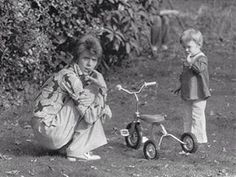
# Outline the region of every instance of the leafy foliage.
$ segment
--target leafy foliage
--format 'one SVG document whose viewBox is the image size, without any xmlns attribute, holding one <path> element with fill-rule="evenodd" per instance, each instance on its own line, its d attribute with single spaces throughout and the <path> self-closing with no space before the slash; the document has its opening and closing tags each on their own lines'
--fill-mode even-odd
<svg viewBox="0 0 236 177">
<path fill-rule="evenodd" d="M 144 9 L 140 4 L 131 2 L 130 4 L 126 3 L 127 4 L 119 4 L 118 9 L 111 11 L 105 11 L 101 19 L 103 19 L 104 29 L 102 35 L 101 34 L 102 43 L 104 47 L 104 51 L 106 55 L 105 60 L 109 66 L 115 63 L 120 64 L 122 60 L 130 54 L 134 50 L 139 54 L 141 49 L 139 43 L 140 45 L 140 36 L 144 34 L 140 33 L 145 30 L 146 26 L 143 24 L 147 23 L 148 18 L 142 18 L 148 16 L 142 16 L 144 13 Z M 112 58 L 113 55 L 117 58 Z"/>
<path fill-rule="evenodd" d="M 104 71 L 117 64 L 121 64 L 123 60 L 127 58 L 131 52 L 136 51 L 138 54 L 143 49 L 139 46 L 141 37 L 145 35 L 145 29 L 147 32 L 148 16 L 141 2 L 137 0 L 127 2 L 124 0 L 87 0 L 83 1 L 77 0 L 53 0 L 49 1 L 45 0 L 0 0 L 0 35 L 1 39 L 0 44 L 0 67 L 1 87 L 3 93 L 9 92 L 13 95 L 20 91 L 25 90 L 25 85 L 41 84 L 49 74 L 61 68 L 70 62 L 72 58 L 74 42 L 82 35 L 86 33 L 92 33 L 100 38 L 104 53 L 101 70 Z"/>
</svg>

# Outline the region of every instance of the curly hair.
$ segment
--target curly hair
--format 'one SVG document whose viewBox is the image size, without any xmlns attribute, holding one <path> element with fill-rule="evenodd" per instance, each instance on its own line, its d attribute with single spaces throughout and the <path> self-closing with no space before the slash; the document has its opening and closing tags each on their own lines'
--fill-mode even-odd
<svg viewBox="0 0 236 177">
<path fill-rule="evenodd" d="M 99 58 L 102 56 L 102 48 L 100 42 L 97 38 L 92 35 L 89 34 L 84 36 L 75 44 L 74 53 L 74 57 L 73 61 L 77 61 L 78 60 L 80 55 L 84 52 L 86 52 L 90 54 Z"/>
<path fill-rule="evenodd" d="M 187 43 L 185 42 L 193 41 L 197 43 L 201 48 L 203 44 L 203 38 L 202 33 L 198 30 L 191 28 L 186 30 L 185 30 L 180 37 L 180 42 L 182 45 Z"/>
</svg>

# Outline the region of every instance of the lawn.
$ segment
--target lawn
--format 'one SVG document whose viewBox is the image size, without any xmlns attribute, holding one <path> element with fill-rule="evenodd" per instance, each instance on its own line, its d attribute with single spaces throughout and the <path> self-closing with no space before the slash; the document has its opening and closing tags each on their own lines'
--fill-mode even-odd
<svg viewBox="0 0 236 177">
<path fill-rule="evenodd" d="M 140 56 L 132 59 L 120 68 L 116 68 L 108 73 L 106 80 L 109 88 L 109 96 L 108 103 L 110 104 L 113 114 L 112 120 L 107 121 L 104 127 L 108 140 L 108 144 L 96 150 L 97 154 L 101 155 L 102 159 L 98 161 L 88 162 L 70 162 L 63 156 L 53 152 L 49 152 L 39 147 L 34 140 L 32 130 L 29 125 L 29 121 L 31 117 L 31 103 L 29 102 L 20 107 L 2 112 L 0 122 L 0 135 L 1 139 L 0 148 L 0 176 L 5 177 L 9 176 L 26 177 L 34 176 L 35 177 L 236 177 L 236 103 L 236 62 L 235 49 L 232 42 L 226 41 L 220 42 L 207 36 L 207 41 L 204 47 L 204 51 L 209 59 L 210 84 L 212 95 L 208 101 L 206 111 L 207 121 L 208 147 L 204 155 L 199 152 L 189 155 L 180 155 L 181 147 L 179 143 L 168 138 L 164 140 L 160 152 L 160 158 L 156 160 L 145 160 L 142 149 L 135 150 L 127 147 L 123 137 L 119 134 L 119 130 L 125 128 L 132 119 L 135 107 L 134 98 L 120 92 L 116 88 L 116 84 L 122 84 L 125 88 L 136 89 L 143 81 L 158 81 L 158 87 L 152 87 L 145 89 L 141 96 L 142 104 L 141 109 L 143 112 L 152 114 L 159 113 L 165 113 L 167 117 L 164 123 L 167 130 L 179 137 L 182 133 L 182 110 L 181 99 L 171 92 L 178 84 L 178 76 L 181 71 L 181 63 L 179 59 L 180 53 L 178 48 L 177 52 L 172 52 L 179 44 L 172 40 L 168 51 L 160 53 L 155 59 L 147 55 Z M 183 1 L 183 6 L 200 5 L 193 1 Z M 149 137 L 148 131 L 149 125 L 142 123 L 144 133 Z"/>
</svg>

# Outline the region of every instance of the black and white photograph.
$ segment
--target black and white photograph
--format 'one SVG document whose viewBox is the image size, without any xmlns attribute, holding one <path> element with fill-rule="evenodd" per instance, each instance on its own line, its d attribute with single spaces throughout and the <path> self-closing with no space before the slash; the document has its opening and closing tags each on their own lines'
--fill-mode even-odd
<svg viewBox="0 0 236 177">
<path fill-rule="evenodd" d="M 0 0 L 0 177 L 236 177 L 236 0 L 231 0 Z"/>
</svg>

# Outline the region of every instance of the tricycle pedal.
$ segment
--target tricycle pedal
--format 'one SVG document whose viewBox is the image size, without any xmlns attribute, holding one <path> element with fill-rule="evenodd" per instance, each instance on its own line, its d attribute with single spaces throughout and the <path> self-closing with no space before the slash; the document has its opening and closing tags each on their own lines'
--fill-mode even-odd
<svg viewBox="0 0 236 177">
<path fill-rule="evenodd" d="M 120 132 L 121 136 L 125 136 L 124 137 L 131 135 L 130 134 L 128 129 L 121 129 Z"/>
</svg>

